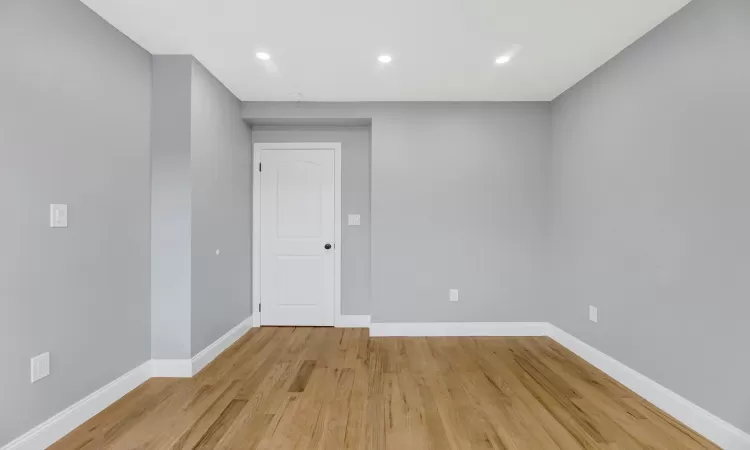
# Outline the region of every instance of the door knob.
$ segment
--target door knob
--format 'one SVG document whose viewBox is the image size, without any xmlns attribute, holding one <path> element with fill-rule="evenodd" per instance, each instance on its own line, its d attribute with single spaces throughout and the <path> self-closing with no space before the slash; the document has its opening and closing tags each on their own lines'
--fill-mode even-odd
<svg viewBox="0 0 750 450">
<path fill-rule="evenodd" d="M 324 247 L 327 250 L 331 249 L 331 247 L 332 247 L 330 243 L 326 243 Z"/>
</svg>

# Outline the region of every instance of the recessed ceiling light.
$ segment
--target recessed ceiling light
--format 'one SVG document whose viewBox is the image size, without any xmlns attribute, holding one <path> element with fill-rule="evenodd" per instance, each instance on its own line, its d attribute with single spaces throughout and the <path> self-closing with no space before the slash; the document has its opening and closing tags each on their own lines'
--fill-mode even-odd
<svg viewBox="0 0 750 450">
<path fill-rule="evenodd" d="M 257 52 L 256 55 L 257 58 L 263 61 L 266 61 L 271 59 L 270 54 L 269 54 L 265 52 Z"/>
<path fill-rule="evenodd" d="M 503 55 L 496 58 L 495 63 L 498 65 L 502 65 L 506 64 L 512 60 L 511 56 L 507 55 Z"/>
<path fill-rule="evenodd" d="M 393 60 L 392 59 L 391 55 L 385 54 L 378 56 L 378 61 L 385 64 L 389 63 Z"/>
</svg>

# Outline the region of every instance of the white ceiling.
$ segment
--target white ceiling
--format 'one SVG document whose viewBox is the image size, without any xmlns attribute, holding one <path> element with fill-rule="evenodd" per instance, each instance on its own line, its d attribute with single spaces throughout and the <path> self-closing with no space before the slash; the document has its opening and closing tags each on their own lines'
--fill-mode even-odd
<svg viewBox="0 0 750 450">
<path fill-rule="evenodd" d="M 90 8 L 153 54 L 192 54 L 242 100 L 371 101 L 441 100 L 508 101 L 552 100 L 686 4 L 687 0 L 186 0 L 82 0 Z M 518 53 L 508 65 L 495 66 L 494 58 L 511 50 Z M 386 67 L 377 62 L 378 54 L 391 53 L 394 61 Z M 263 50 L 272 56 L 271 62 L 259 62 L 254 53 Z"/>
</svg>

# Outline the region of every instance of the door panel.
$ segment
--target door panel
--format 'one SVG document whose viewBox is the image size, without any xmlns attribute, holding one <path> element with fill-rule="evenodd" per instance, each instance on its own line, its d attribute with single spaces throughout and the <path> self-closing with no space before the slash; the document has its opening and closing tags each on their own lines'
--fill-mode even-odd
<svg viewBox="0 0 750 450">
<path fill-rule="evenodd" d="M 335 236 L 334 151 L 327 149 L 296 150 L 261 150 L 261 240 L 261 325 L 287 325 L 332 326 L 334 322 L 334 249 L 325 250 L 325 244 L 333 244 Z"/>
</svg>

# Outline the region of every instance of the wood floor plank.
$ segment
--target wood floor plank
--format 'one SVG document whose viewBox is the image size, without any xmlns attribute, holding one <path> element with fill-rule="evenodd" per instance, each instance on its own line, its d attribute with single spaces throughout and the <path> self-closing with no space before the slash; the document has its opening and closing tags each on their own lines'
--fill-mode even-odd
<svg viewBox="0 0 750 450">
<path fill-rule="evenodd" d="M 449 438 L 454 435 L 455 448 L 460 449 L 468 448 L 488 450 L 504 447 L 498 445 L 499 438 L 482 413 L 472 405 L 467 393 L 464 389 L 460 379 L 460 375 L 452 372 L 442 373 L 438 380 L 443 383 L 447 397 L 444 402 L 439 402 L 438 407 L 446 424 Z"/>
<path fill-rule="evenodd" d="M 213 449 L 237 416 L 247 403 L 247 400 L 242 400 L 236 399 L 231 401 L 194 447 L 196 449 Z"/>
<path fill-rule="evenodd" d="M 175 440 L 169 446 L 170 449 L 191 449 L 197 446 L 204 436 L 224 414 L 226 416 L 226 410 L 231 404 L 235 403 L 233 410 L 238 406 L 235 402 L 245 402 L 235 397 L 240 384 L 236 380 L 231 382 L 226 391 L 196 419 L 194 423 L 190 426 Z"/>
<path fill-rule="evenodd" d="M 346 447 L 346 434 L 349 416 L 348 411 L 351 406 L 349 402 L 354 384 L 355 376 L 355 369 L 345 368 L 343 369 L 337 369 L 337 384 L 335 388 L 333 396 L 325 409 L 324 426 L 324 435 L 318 448 L 325 449 L 335 448 L 342 449 Z"/>
<path fill-rule="evenodd" d="M 316 365 L 316 361 L 306 360 L 301 366 L 297 374 L 288 391 L 291 392 L 303 392 L 309 380 L 311 374 Z"/>
<path fill-rule="evenodd" d="M 252 329 L 192 379 L 151 379 L 53 445 L 51 449 L 364 449 L 371 450 L 468 449 L 491 450 L 599 449 L 618 450 L 645 449 L 715 449 L 719 448 L 549 338 L 474 338 L 447 337 L 425 338 L 370 338 L 366 329 L 348 329 L 293 327 Z"/>
</svg>

